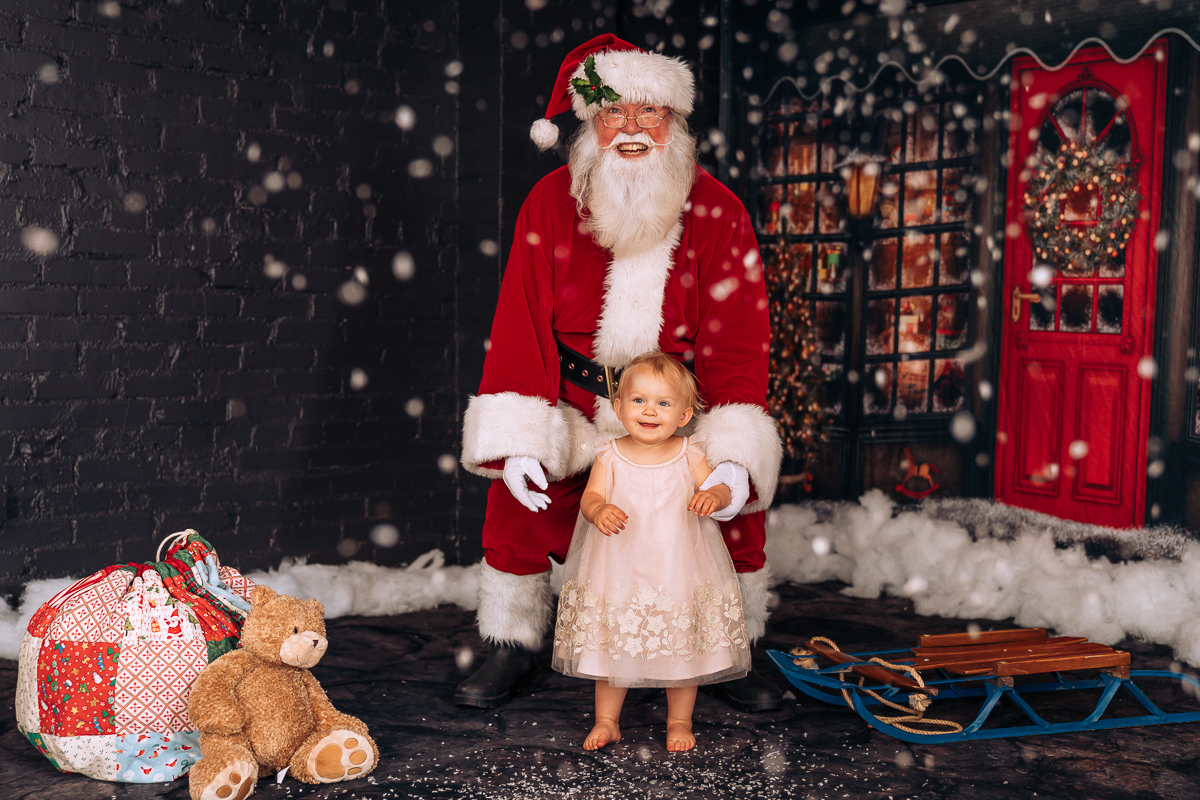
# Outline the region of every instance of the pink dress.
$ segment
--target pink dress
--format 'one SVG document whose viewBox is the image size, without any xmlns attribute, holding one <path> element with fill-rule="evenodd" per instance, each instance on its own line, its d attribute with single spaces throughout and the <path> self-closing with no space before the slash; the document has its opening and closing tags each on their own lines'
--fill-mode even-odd
<svg viewBox="0 0 1200 800">
<path fill-rule="evenodd" d="M 750 655 L 736 574 L 716 522 L 689 513 L 686 507 L 696 488 L 690 467 L 705 458 L 703 452 L 683 438 L 679 454 L 662 464 L 642 465 L 631 462 L 611 443 L 600 450 L 596 460 L 606 471 L 606 498 L 629 515 L 624 531 L 608 537 L 579 515 L 565 566 L 554 639 L 553 668 L 570 676 L 605 680 L 617 687 L 665 687 L 707 684 L 740 677 L 749 671 Z"/>
</svg>

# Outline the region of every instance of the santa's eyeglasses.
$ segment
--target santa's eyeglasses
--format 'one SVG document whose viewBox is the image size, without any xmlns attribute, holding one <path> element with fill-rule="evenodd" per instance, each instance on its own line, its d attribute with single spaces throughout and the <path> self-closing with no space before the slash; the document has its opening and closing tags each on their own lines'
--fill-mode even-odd
<svg viewBox="0 0 1200 800">
<path fill-rule="evenodd" d="M 670 109 L 664 108 L 659 114 L 659 109 L 647 108 L 632 117 L 641 128 L 651 128 L 658 127 L 661 123 L 670 113 Z M 630 116 L 616 108 L 610 108 L 599 114 L 600 119 L 605 127 L 616 129 L 625 127 Z"/>
</svg>

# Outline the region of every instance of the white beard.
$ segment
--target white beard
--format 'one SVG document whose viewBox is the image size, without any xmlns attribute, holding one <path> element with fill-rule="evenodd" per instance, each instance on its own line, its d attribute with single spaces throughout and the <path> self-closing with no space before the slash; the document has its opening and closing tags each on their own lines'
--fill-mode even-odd
<svg viewBox="0 0 1200 800">
<path fill-rule="evenodd" d="M 618 133 L 609 149 L 600 149 L 594 128 L 588 124 L 581 126 L 570 145 L 571 194 L 576 200 L 581 214 L 585 213 L 593 236 L 597 243 L 618 257 L 636 254 L 663 242 L 680 217 L 695 178 L 695 145 L 683 121 L 673 117 L 670 122 L 668 143 L 657 147 L 645 130 L 634 134 Z M 628 159 L 618 154 L 616 146 L 623 142 L 641 142 L 652 147 L 649 153 L 637 159 Z"/>
</svg>

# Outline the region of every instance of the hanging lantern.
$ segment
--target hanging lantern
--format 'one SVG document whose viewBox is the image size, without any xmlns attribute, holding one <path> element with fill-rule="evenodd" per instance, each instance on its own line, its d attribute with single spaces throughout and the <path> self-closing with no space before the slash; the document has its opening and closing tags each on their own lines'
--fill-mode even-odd
<svg viewBox="0 0 1200 800">
<path fill-rule="evenodd" d="M 847 195 L 847 209 L 850 216 L 856 219 L 865 219 L 874 215 L 874 209 L 879 186 L 879 179 L 882 172 L 882 157 L 863 154 L 855 148 L 843 161 L 836 165 L 846 183 Z"/>
</svg>

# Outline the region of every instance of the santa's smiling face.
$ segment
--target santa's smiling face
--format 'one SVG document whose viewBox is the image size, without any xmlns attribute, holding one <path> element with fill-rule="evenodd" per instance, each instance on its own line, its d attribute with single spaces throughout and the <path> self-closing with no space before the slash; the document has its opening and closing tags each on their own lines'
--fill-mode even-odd
<svg viewBox="0 0 1200 800">
<path fill-rule="evenodd" d="M 643 104 L 619 104 L 606 107 L 593 120 L 599 147 L 604 150 L 614 149 L 622 158 L 633 160 L 641 158 L 652 152 L 655 147 L 660 147 L 668 143 L 670 136 L 670 128 L 668 124 L 670 108 Z M 651 121 L 657 121 L 657 125 L 643 128 L 637 121 L 638 116 Z"/>
</svg>

